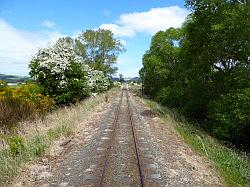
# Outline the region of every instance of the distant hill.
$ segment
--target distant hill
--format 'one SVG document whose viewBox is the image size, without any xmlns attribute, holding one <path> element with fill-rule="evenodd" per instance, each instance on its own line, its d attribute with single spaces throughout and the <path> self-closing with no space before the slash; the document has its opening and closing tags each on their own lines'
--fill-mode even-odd
<svg viewBox="0 0 250 187">
<path fill-rule="evenodd" d="M 8 83 L 19 83 L 23 82 L 27 80 L 29 80 L 31 79 L 27 76 L 22 76 L 12 75 L 0 74 L 0 80 L 2 80 Z"/>
<path fill-rule="evenodd" d="M 31 80 L 31 78 L 27 76 L 22 76 L 12 75 L 0 74 L 0 80 L 2 80 L 8 83 L 19 83 L 23 82 L 27 80 Z M 125 82 L 129 83 L 130 82 L 138 82 L 139 78 L 139 77 L 132 77 L 127 78 L 124 78 Z M 112 81 L 119 81 L 119 77 L 112 77 L 112 79 L 111 77 Z"/>
<path fill-rule="evenodd" d="M 134 77 L 130 79 L 130 80 L 134 82 L 138 82 L 140 78 L 141 77 Z"/>
</svg>

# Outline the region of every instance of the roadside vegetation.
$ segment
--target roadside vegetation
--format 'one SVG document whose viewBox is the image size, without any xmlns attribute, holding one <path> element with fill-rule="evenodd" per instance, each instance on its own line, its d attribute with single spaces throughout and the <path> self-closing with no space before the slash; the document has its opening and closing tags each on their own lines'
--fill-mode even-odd
<svg viewBox="0 0 250 187">
<path fill-rule="evenodd" d="M 66 139 L 70 136 L 71 137 L 85 127 L 81 126 L 83 122 L 89 119 L 88 117 L 92 115 L 93 111 L 98 107 L 102 106 L 106 103 L 107 99 L 110 100 L 117 95 L 117 88 L 113 88 L 105 93 L 100 94 L 95 97 L 91 97 L 87 99 L 77 103 L 69 107 L 60 108 L 47 115 L 42 119 L 38 119 L 32 122 L 25 122 L 19 123 L 18 133 L 13 133 L 6 135 L 1 134 L 1 139 L 5 142 L 5 146 L 0 150 L 0 186 L 4 186 L 7 183 L 11 182 L 12 177 L 18 174 L 18 169 L 23 163 L 33 161 L 44 155 L 53 143 L 55 141 L 60 138 L 65 137 Z"/>
<path fill-rule="evenodd" d="M 217 140 L 208 135 L 200 128 L 187 121 L 184 116 L 182 116 L 176 111 L 165 106 L 160 105 L 153 101 L 148 99 L 144 99 L 144 101 L 152 110 L 155 113 L 162 119 L 164 123 L 174 127 L 184 140 L 195 150 L 202 155 L 208 158 L 213 164 L 216 168 L 221 177 L 224 181 L 227 186 L 235 187 L 236 186 L 250 186 L 250 158 L 248 154 L 242 151 L 238 150 L 234 147 L 228 147 L 222 144 Z"/>
<path fill-rule="evenodd" d="M 40 49 L 33 57 L 29 65 L 31 80 L 14 87 L 8 86 L 6 82 L 0 80 L 0 186 L 7 184 L 17 172 L 19 166 L 23 163 L 33 160 L 43 155 L 53 142 L 62 136 L 66 137 L 75 133 L 76 127 L 93 112 L 96 107 L 107 102 L 108 98 L 113 96 L 116 92 L 110 77 L 116 72 L 117 68 L 113 65 L 117 62 L 118 54 L 125 50 L 120 41 L 116 39 L 111 31 L 99 29 L 95 31 L 89 30 L 83 32 L 75 39 L 69 37 L 61 38 L 56 42 Z"/>
<path fill-rule="evenodd" d="M 234 1 L 216 0 L 212 1 L 202 0 L 197 0 L 191 1 L 187 0 L 186 5 L 191 12 L 186 21 L 181 28 L 171 28 L 164 31 L 160 31 L 153 36 L 150 48 L 143 57 L 143 67 L 140 71 L 144 94 L 155 100 L 163 105 L 176 109 L 188 118 L 199 123 L 202 128 L 211 135 L 227 144 L 231 144 L 249 151 L 250 141 L 250 51 L 249 45 L 250 41 L 250 8 L 249 1 Z"/>
<path fill-rule="evenodd" d="M 156 102 L 147 100 L 148 105 L 157 113 L 169 124 L 173 124 L 181 136 L 200 153 L 208 157 L 215 165 L 228 186 L 250 186 L 250 163 L 249 159 L 250 141 L 250 52 L 249 44 L 250 42 L 250 6 L 248 1 L 236 1 L 214 0 L 216 1 L 196 0 L 192 1 L 186 0 L 186 5 L 191 12 L 181 28 L 171 28 L 164 31 L 157 32 L 152 38 L 150 48 L 143 56 L 143 67 L 140 71 L 140 75 L 142 83 L 142 93 Z"/>
</svg>

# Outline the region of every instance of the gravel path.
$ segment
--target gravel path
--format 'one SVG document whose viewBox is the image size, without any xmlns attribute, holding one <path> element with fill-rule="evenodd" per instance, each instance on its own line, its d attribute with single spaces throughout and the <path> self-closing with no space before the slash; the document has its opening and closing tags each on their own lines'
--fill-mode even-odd
<svg viewBox="0 0 250 187">
<path fill-rule="evenodd" d="M 155 115 L 151 112 L 149 108 L 142 103 L 141 99 L 130 94 L 131 98 L 130 100 L 134 114 L 134 118 L 137 129 L 141 129 L 140 136 L 145 138 L 145 141 L 144 145 L 147 150 L 141 153 L 144 155 L 148 155 L 156 173 L 150 175 L 158 179 L 159 185 L 157 186 L 174 186 L 172 187 L 181 186 L 198 186 L 203 187 L 208 186 L 215 187 L 219 186 L 223 186 L 220 179 L 212 166 L 212 164 L 202 157 L 192 151 L 191 149 L 184 141 L 174 130 L 171 126 L 165 124 Z"/>
<path fill-rule="evenodd" d="M 114 140 L 110 150 L 110 154 L 108 158 L 108 163 L 104 177 L 104 186 L 112 186 L 116 187 L 131 186 L 140 186 L 140 181 L 135 151 L 130 123 L 128 113 L 128 107 L 125 94 L 121 105 L 119 118 L 116 130 L 113 132 L 113 125 L 115 114 L 120 98 L 116 98 L 106 109 L 101 115 L 100 120 L 96 121 L 92 127 L 92 134 L 87 137 L 84 142 L 79 144 L 70 150 L 51 166 L 48 177 L 33 182 L 31 186 L 98 186 L 99 184 L 110 139 L 111 139 L 114 132 Z M 223 186 L 218 176 L 209 162 L 205 159 L 193 152 L 190 148 L 174 130 L 166 124 L 162 123 L 160 119 L 156 116 L 142 103 L 141 99 L 129 92 L 129 101 L 132 112 L 136 137 L 137 138 L 145 185 L 150 187 L 159 186 L 214 186 Z"/>
<path fill-rule="evenodd" d="M 116 131 L 115 129 L 115 134 L 114 138 L 110 152 L 107 168 L 104 177 L 104 186 L 136 186 L 134 187 L 140 186 L 140 178 L 138 168 L 136 155 L 135 151 L 133 138 L 132 131 L 129 118 L 128 107 L 126 97 L 124 92 L 123 97 L 121 104 L 120 113 L 118 117 L 118 121 Z"/>
</svg>

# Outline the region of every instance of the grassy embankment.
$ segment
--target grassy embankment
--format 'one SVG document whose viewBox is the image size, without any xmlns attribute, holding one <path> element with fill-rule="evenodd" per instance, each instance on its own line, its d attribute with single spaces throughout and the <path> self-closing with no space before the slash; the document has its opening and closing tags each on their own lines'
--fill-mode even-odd
<svg viewBox="0 0 250 187">
<path fill-rule="evenodd" d="M 204 156 L 205 156 L 213 163 L 222 179 L 223 179 L 225 185 L 234 187 L 237 186 L 250 186 L 250 163 L 249 154 L 235 149 L 236 148 L 230 148 L 224 145 L 217 140 L 208 135 L 200 129 L 191 123 L 187 122 L 184 117 L 180 115 L 175 111 L 168 108 L 160 105 L 155 102 L 148 99 L 143 99 L 147 106 L 151 108 L 153 112 L 157 114 L 165 123 L 174 127 L 181 136 L 195 151 Z"/>
<path fill-rule="evenodd" d="M 0 186 L 3 186 L 11 181 L 12 178 L 17 174 L 19 166 L 23 163 L 33 161 L 38 158 L 45 154 L 52 144 L 59 138 L 72 136 L 78 129 L 82 121 L 86 120 L 91 114 L 94 110 L 104 104 L 108 96 L 109 100 L 117 94 L 117 88 L 113 88 L 106 93 L 98 95 L 94 97 L 89 98 L 73 106 L 66 108 L 61 108 L 48 115 L 42 119 L 38 119 L 33 122 L 25 122 L 21 123 L 17 126 L 17 130 L 18 134 L 9 135 L 8 137 L 4 137 L 4 135 L 0 133 L 0 140 L 2 139 L 6 140 L 7 144 L 6 148 L 0 150 Z"/>
</svg>

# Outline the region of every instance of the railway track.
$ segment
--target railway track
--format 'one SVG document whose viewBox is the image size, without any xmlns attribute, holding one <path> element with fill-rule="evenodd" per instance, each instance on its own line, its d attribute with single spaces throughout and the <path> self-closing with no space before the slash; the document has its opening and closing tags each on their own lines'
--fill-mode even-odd
<svg viewBox="0 0 250 187">
<path fill-rule="evenodd" d="M 134 158 L 133 162 L 136 163 L 134 169 L 136 166 L 137 173 L 135 179 L 140 181 L 133 181 L 136 186 L 140 186 L 143 187 L 145 186 L 144 181 L 144 176 L 142 166 L 142 161 L 140 156 L 138 144 L 138 140 L 136 136 L 136 132 L 135 130 L 134 123 L 131 106 L 130 105 L 128 91 L 124 88 L 121 93 L 120 99 L 116 109 L 115 114 L 114 121 L 112 127 L 112 133 L 107 145 L 105 156 L 103 167 L 101 171 L 100 179 L 99 183 L 99 187 L 108 186 L 106 182 L 105 184 L 105 181 L 110 180 L 108 172 L 110 171 L 109 166 L 113 164 L 111 159 L 112 155 L 116 151 L 114 147 L 117 142 L 117 135 L 121 124 L 119 123 L 122 121 L 120 118 L 125 116 L 127 119 L 128 124 L 126 125 L 130 126 L 128 130 L 132 135 L 130 139 L 131 143 L 130 149 L 133 149 L 132 153 L 134 153 L 134 155 L 130 156 Z M 127 105 L 125 110 L 127 114 L 125 114 L 121 112 L 121 108 L 122 104 L 126 104 Z M 123 174 L 126 175 L 126 173 Z M 123 100 L 125 99 L 126 101 Z"/>
</svg>

